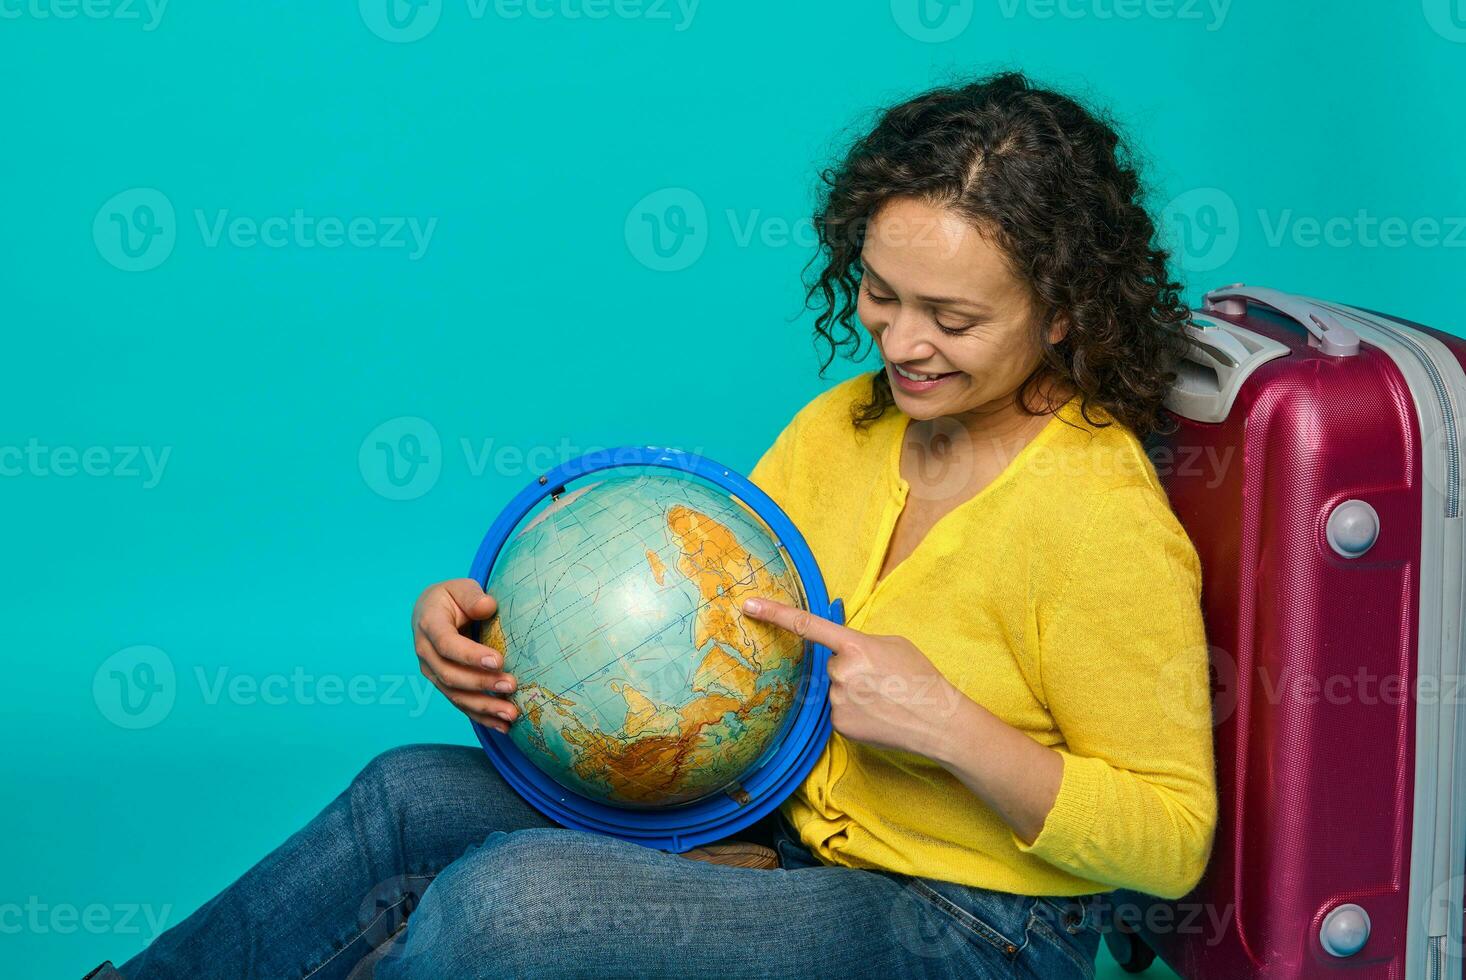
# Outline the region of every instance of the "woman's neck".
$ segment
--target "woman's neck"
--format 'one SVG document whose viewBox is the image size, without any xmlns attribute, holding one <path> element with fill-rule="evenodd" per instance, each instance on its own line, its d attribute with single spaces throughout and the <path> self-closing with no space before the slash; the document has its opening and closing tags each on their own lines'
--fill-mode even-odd
<svg viewBox="0 0 1466 980">
<path fill-rule="evenodd" d="M 928 420 L 912 420 L 907 438 L 924 454 L 937 459 L 967 451 L 1002 454 L 1006 450 L 1018 451 L 1041 431 L 1072 394 L 1069 389 L 1052 389 L 1029 402 L 1038 415 L 1023 411 L 1013 395 L 974 410 Z"/>
</svg>

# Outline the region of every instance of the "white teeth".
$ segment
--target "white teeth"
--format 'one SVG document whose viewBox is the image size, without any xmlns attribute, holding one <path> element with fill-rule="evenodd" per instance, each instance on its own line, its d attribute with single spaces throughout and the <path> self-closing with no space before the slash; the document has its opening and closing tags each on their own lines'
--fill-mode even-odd
<svg viewBox="0 0 1466 980">
<path fill-rule="evenodd" d="M 899 366 L 892 364 L 893 369 L 900 375 L 911 380 L 920 381 L 928 381 L 938 379 L 944 375 L 938 374 L 925 375 L 913 373 L 902 369 Z"/>
</svg>

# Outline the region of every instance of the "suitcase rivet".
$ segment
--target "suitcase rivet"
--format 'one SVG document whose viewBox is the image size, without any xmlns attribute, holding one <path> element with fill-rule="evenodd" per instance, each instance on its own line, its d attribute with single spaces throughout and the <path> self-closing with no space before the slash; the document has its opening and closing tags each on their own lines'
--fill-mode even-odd
<svg viewBox="0 0 1466 980">
<path fill-rule="evenodd" d="M 1346 558 L 1357 558 L 1369 550 L 1379 537 L 1380 520 L 1374 508 L 1364 500 L 1352 499 L 1340 503 L 1330 512 L 1326 527 L 1326 537 L 1332 549 L 1338 554 Z"/>
<path fill-rule="evenodd" d="M 1325 951 L 1336 957 L 1349 957 L 1360 951 L 1367 942 L 1370 932 L 1370 920 L 1366 911 L 1357 904 L 1347 903 L 1332 909 L 1324 919 L 1319 932 L 1320 943 Z"/>
</svg>

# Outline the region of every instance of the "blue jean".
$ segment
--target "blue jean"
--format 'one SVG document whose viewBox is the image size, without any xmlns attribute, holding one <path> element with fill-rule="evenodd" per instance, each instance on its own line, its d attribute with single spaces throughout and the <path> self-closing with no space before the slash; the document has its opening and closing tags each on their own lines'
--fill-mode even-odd
<svg viewBox="0 0 1466 980">
<path fill-rule="evenodd" d="M 125 978 L 377 978 L 383 980 L 504 977 L 819 976 L 840 977 L 1091 978 L 1100 937 L 1097 895 L 1057 898 L 1016 895 L 943 881 L 822 864 L 776 813 L 739 837 L 774 845 L 782 866 L 774 871 L 717 865 L 555 825 L 523 802 L 475 747 L 422 745 L 391 750 L 374 759 L 317 817 L 200 909 L 158 938 L 119 972 Z M 108 966 L 97 977 L 118 976 Z"/>
</svg>

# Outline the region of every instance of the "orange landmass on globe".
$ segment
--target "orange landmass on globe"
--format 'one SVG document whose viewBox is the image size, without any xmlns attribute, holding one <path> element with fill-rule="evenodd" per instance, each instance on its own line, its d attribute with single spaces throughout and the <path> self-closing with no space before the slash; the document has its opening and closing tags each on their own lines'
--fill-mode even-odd
<svg viewBox="0 0 1466 980">
<path fill-rule="evenodd" d="M 497 614 L 479 627 L 479 642 L 503 653 L 505 644 L 505 639 L 499 619 Z"/>
<path fill-rule="evenodd" d="M 743 617 L 740 604 L 749 596 L 759 596 L 787 604 L 798 604 L 799 600 L 783 577 L 772 574 L 739 544 L 730 528 L 691 508 L 677 505 L 669 510 L 667 523 L 680 542 L 681 555 L 677 561 L 678 569 L 697 586 L 703 600 L 696 620 L 694 642 L 699 649 L 712 640 L 738 652 L 760 670 L 768 670 L 802 653 L 802 641 L 767 623 Z"/>
<path fill-rule="evenodd" d="M 656 731 L 664 731 L 676 724 L 676 712 L 659 706 L 631 685 L 619 682 L 612 682 L 610 687 L 626 700 L 626 715 L 621 729 L 627 736 L 636 737 L 649 730 Z"/>
<path fill-rule="evenodd" d="M 696 671 L 692 685 L 694 691 L 705 692 L 714 687 L 721 687 L 746 698 L 753 694 L 759 672 L 726 652 L 721 646 L 714 644 Z"/>
</svg>

